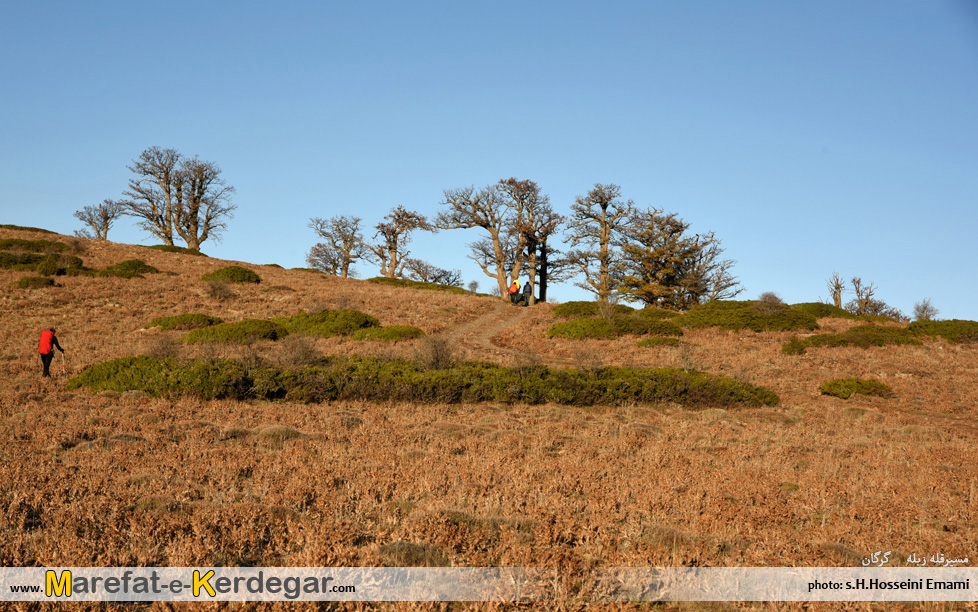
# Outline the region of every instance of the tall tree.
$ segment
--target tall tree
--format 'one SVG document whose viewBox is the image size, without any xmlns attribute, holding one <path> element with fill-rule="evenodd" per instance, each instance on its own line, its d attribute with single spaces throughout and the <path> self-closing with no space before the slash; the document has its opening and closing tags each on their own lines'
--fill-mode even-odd
<svg viewBox="0 0 978 612">
<path fill-rule="evenodd" d="M 124 209 L 122 203 L 109 199 L 105 199 L 100 204 L 93 206 L 86 206 L 81 210 L 75 212 L 74 216 L 84 223 L 86 227 L 75 232 L 77 236 L 90 239 L 107 240 L 107 233 L 117 218 L 123 215 Z"/>
<path fill-rule="evenodd" d="M 360 226 L 362 220 L 358 217 L 339 215 L 326 220 L 317 217 L 310 219 L 309 225 L 325 242 L 314 244 L 307 257 L 307 261 L 311 267 L 345 278 L 349 277 L 351 264 L 368 255 L 369 249 L 365 242 Z"/>
<path fill-rule="evenodd" d="M 394 278 L 403 276 L 403 272 L 409 252 L 405 249 L 405 245 L 410 242 L 412 233 L 416 230 L 437 231 L 436 227 L 429 223 L 426 217 L 415 212 L 406 210 L 402 206 L 398 206 L 384 218 L 387 219 L 376 226 L 375 240 L 380 239 L 374 244 L 367 245 L 380 265 L 382 275 L 388 278 Z"/>
<path fill-rule="evenodd" d="M 469 258 L 477 263 L 486 275 L 495 279 L 502 296 L 507 296 L 508 287 L 507 276 L 507 251 L 512 253 L 511 249 L 503 248 L 508 239 L 506 235 L 507 217 L 512 204 L 503 197 L 497 185 L 491 185 L 478 191 L 473 187 L 445 190 L 444 198 L 440 204 L 447 207 L 436 216 L 434 224 L 438 229 L 466 229 L 479 227 L 489 232 L 489 237 L 470 244 L 473 253 Z"/>
<path fill-rule="evenodd" d="M 187 159 L 174 149 L 151 147 L 146 150 L 127 168 L 137 176 L 129 180 L 129 188 L 124 193 L 129 199 L 122 202 L 126 214 L 137 218 L 140 227 L 158 237 L 167 245 L 174 245 L 174 234 L 183 239 L 189 248 L 199 250 L 200 244 L 211 237 L 218 239 L 236 207 L 230 202 L 234 189 L 221 178 L 221 169 L 214 163 L 201 160 L 197 157 Z"/>
<path fill-rule="evenodd" d="M 612 184 L 596 184 L 586 196 L 579 196 L 571 207 L 572 212 L 568 227 L 567 240 L 573 248 L 567 255 L 568 262 L 582 279 L 577 285 L 596 294 L 599 301 L 607 303 L 617 283 L 616 278 L 621 275 L 617 265 L 617 253 L 612 249 L 617 245 L 620 229 L 627 223 L 635 205 L 631 200 L 624 202 L 620 200 L 620 186 Z"/>
<path fill-rule="evenodd" d="M 563 217 L 554 212 L 550 205 L 549 196 L 542 194 L 538 185 L 534 181 L 511 178 L 499 181 L 499 186 L 511 202 L 512 218 L 510 225 L 511 232 L 516 236 L 515 250 L 511 270 L 511 280 L 517 279 L 525 262 L 530 290 L 530 305 L 536 302 L 535 294 L 536 276 L 539 271 L 541 280 L 540 300 L 545 299 L 548 274 L 548 239 L 564 221 Z"/>
</svg>

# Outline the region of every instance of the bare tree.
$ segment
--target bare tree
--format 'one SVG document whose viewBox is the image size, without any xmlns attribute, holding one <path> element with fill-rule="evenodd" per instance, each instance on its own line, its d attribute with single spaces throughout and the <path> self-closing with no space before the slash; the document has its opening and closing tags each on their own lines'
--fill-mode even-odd
<svg viewBox="0 0 978 612">
<path fill-rule="evenodd" d="M 201 243 L 212 237 L 218 239 L 236 207 L 230 202 L 234 189 L 221 178 L 221 169 L 212 162 L 203 161 L 196 157 L 185 160 L 176 149 L 148 148 L 127 168 L 137 176 L 129 180 L 129 189 L 123 193 L 130 199 L 122 202 L 126 214 L 137 218 L 140 227 L 158 237 L 167 245 L 173 245 L 175 234 L 184 240 L 189 248 L 199 250 Z"/>
<path fill-rule="evenodd" d="M 549 196 L 542 194 L 538 185 L 534 181 L 511 178 L 499 181 L 499 186 L 510 200 L 514 214 L 510 225 L 512 233 L 517 237 L 510 280 L 517 279 L 525 262 L 527 269 L 528 283 L 530 287 L 530 306 L 536 302 L 535 294 L 536 276 L 539 270 L 541 274 L 541 300 L 545 299 L 548 273 L 548 254 L 547 241 L 563 222 L 564 218 L 552 209 L 549 202 Z"/>
<path fill-rule="evenodd" d="M 496 279 L 501 295 L 507 295 L 508 286 L 507 277 L 507 262 L 507 251 L 504 247 L 507 215 L 511 205 L 501 194 L 497 185 L 491 185 L 477 191 L 473 187 L 445 190 L 443 200 L 440 204 L 448 208 L 437 214 L 434 225 L 440 229 L 467 229 L 479 227 L 489 232 L 489 237 L 470 244 L 473 254 L 469 257 L 477 263 L 487 276 Z"/>
<path fill-rule="evenodd" d="M 314 244 L 307 257 L 310 266 L 331 274 L 346 278 L 351 274 L 350 267 L 355 261 L 368 255 L 369 251 L 360 228 L 361 218 L 340 215 L 326 220 L 319 218 L 311 218 L 308 226 L 327 242 Z"/>
<path fill-rule="evenodd" d="M 416 230 L 433 231 L 438 231 L 423 215 L 405 209 L 401 206 L 397 206 L 391 213 L 384 217 L 388 221 L 379 223 L 376 227 L 377 231 L 374 236 L 375 241 L 379 236 L 379 241 L 368 246 L 379 264 L 383 275 L 388 278 L 394 278 L 403 276 L 403 272 L 409 252 L 405 249 L 405 245 L 410 242 L 412 232 Z"/>
<path fill-rule="evenodd" d="M 845 305 L 845 309 L 851 313 L 857 315 L 883 316 L 899 320 L 906 320 L 906 316 L 896 308 L 890 306 L 883 301 L 875 297 L 877 287 L 872 283 L 865 283 L 858 277 L 853 277 L 850 282 L 856 297 Z"/>
<path fill-rule="evenodd" d="M 404 260 L 404 267 L 408 272 L 408 277 L 421 282 L 455 286 L 461 286 L 462 282 L 460 270 L 447 270 L 440 268 L 422 260 L 414 258 L 408 258 Z"/>
<path fill-rule="evenodd" d="M 833 304 L 838 308 L 843 308 L 842 296 L 846 289 L 846 283 L 837 272 L 833 272 L 833 274 L 826 282 L 828 288 L 833 300 Z"/>
<path fill-rule="evenodd" d="M 107 240 L 107 233 L 115 221 L 124 214 L 124 206 L 119 202 L 106 198 L 102 203 L 94 206 L 86 206 L 81 210 L 75 212 L 74 216 L 84 223 L 87 227 L 75 231 L 76 236 L 92 239 Z"/>
<path fill-rule="evenodd" d="M 926 321 L 935 320 L 939 314 L 939 310 L 932 304 L 930 298 L 926 298 L 921 301 L 915 303 L 913 309 L 913 319 L 916 321 Z"/>
<path fill-rule="evenodd" d="M 606 303 L 617 284 L 615 278 L 620 275 L 616 267 L 616 253 L 611 250 L 617 243 L 617 235 L 622 225 L 628 222 L 634 207 L 633 201 L 624 202 L 620 200 L 620 186 L 596 184 L 586 196 L 577 197 L 572 209 L 567 238 L 573 249 L 567 255 L 569 264 L 575 268 L 582 279 L 577 285 L 596 294 L 599 301 Z"/>
</svg>

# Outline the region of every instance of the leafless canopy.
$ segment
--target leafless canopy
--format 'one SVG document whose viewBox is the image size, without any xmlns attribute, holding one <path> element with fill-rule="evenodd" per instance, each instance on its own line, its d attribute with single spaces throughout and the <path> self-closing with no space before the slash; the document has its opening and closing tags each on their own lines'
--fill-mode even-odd
<svg viewBox="0 0 978 612">
<path fill-rule="evenodd" d="M 336 216 L 326 220 L 317 217 L 310 219 L 310 226 L 324 241 L 313 246 L 307 256 L 307 263 L 312 267 L 346 279 L 351 273 L 351 266 L 355 261 L 368 255 L 369 251 L 360 228 L 361 221 L 360 217 Z"/>
<path fill-rule="evenodd" d="M 115 221 L 124 214 L 124 207 L 122 203 L 106 198 L 102 203 L 94 206 L 86 206 L 81 210 L 75 212 L 74 216 L 84 223 L 86 227 L 81 230 L 76 230 L 75 235 L 85 238 L 103 240 L 107 240 L 107 233 Z"/>
<path fill-rule="evenodd" d="M 408 278 L 422 282 L 431 283 L 461 287 L 462 283 L 461 270 L 447 270 L 440 268 L 422 260 L 414 258 L 408 258 L 404 260 L 404 266 L 408 273 Z"/>
<path fill-rule="evenodd" d="M 235 206 L 230 202 L 234 189 L 221 178 L 221 169 L 214 163 L 201 160 L 197 157 L 185 158 L 174 149 L 151 147 L 143 152 L 128 169 L 135 174 L 124 194 L 129 199 L 121 202 L 127 215 L 136 217 L 141 228 L 156 236 L 168 245 L 173 245 L 175 236 L 182 238 L 189 248 L 199 250 L 201 244 L 209 238 L 219 239 L 220 233 L 226 229 L 227 220 L 232 217 Z"/>
<path fill-rule="evenodd" d="M 599 301 L 606 302 L 617 285 L 616 278 L 620 276 L 618 269 L 619 260 L 613 248 L 618 244 L 618 237 L 621 227 L 628 222 L 634 207 L 634 202 L 620 200 L 620 186 L 612 184 L 596 184 L 586 196 L 578 196 L 572 207 L 572 212 L 568 225 L 567 239 L 572 248 L 567 255 L 567 264 L 574 268 L 581 280 L 576 285 L 596 294 Z"/>
<path fill-rule="evenodd" d="M 426 217 L 415 212 L 406 210 L 403 206 L 397 206 L 391 213 L 384 217 L 384 221 L 375 226 L 377 231 L 374 236 L 376 243 L 367 245 L 381 267 L 381 274 L 388 278 L 401 277 L 406 264 L 405 260 L 410 253 L 404 247 L 410 241 L 412 232 L 416 230 L 437 231 L 436 227 L 429 223 Z"/>
</svg>

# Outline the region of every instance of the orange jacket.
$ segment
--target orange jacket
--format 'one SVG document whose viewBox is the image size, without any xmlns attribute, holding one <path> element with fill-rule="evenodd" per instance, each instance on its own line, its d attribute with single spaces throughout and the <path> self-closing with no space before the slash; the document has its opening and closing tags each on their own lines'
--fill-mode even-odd
<svg viewBox="0 0 978 612">
<path fill-rule="evenodd" d="M 519 287 L 518 283 L 514 281 L 509 288 L 509 294 L 515 294 L 519 292 Z"/>
</svg>

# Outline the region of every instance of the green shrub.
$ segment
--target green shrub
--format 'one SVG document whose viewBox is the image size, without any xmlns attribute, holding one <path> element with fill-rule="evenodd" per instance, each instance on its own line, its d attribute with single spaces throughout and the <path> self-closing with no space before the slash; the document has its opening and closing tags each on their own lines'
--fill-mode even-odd
<svg viewBox="0 0 978 612">
<path fill-rule="evenodd" d="M 401 278 L 374 277 L 366 280 L 369 282 L 392 286 L 425 290 L 442 291 L 458 294 L 470 295 L 473 293 L 460 287 L 434 283 L 427 283 Z"/>
<path fill-rule="evenodd" d="M 55 254 L 44 258 L 41 262 L 38 263 L 35 269 L 38 274 L 42 276 L 53 276 L 58 274 L 59 270 L 59 258 Z"/>
<path fill-rule="evenodd" d="M 142 274 L 149 273 L 159 273 L 159 270 L 138 259 L 130 259 L 107 267 L 98 274 L 101 276 L 111 276 L 123 278 L 142 278 Z"/>
<path fill-rule="evenodd" d="M 13 250 L 17 250 L 35 253 L 47 253 L 62 252 L 69 249 L 68 245 L 59 241 L 14 239 L 0 239 L 0 250 L 6 251 Z"/>
<path fill-rule="evenodd" d="M 790 305 L 790 308 L 807 313 L 817 318 L 829 317 L 851 319 L 856 316 L 843 309 L 833 305 L 816 302 L 817 303 L 802 303 Z"/>
<path fill-rule="evenodd" d="M 665 346 L 678 346 L 682 343 L 678 338 L 668 337 L 654 337 L 642 340 L 638 342 L 638 346 L 646 348 Z"/>
<path fill-rule="evenodd" d="M 897 323 L 901 322 L 900 319 L 882 315 L 855 315 L 853 319 L 860 321 L 876 323 Z"/>
<path fill-rule="evenodd" d="M 46 258 L 44 255 L 28 253 L 14 253 L 0 252 L 0 268 L 7 269 L 35 270 L 37 265 Z"/>
<path fill-rule="evenodd" d="M 200 278 L 204 281 L 212 281 L 228 283 L 260 283 L 261 279 L 259 275 L 253 271 L 239 266 L 231 265 L 211 272 Z"/>
<path fill-rule="evenodd" d="M 564 318 L 574 317 L 597 316 L 601 314 L 599 303 L 596 301 L 571 301 L 566 303 L 555 305 L 551 311 L 552 316 Z M 626 305 L 616 304 L 613 307 L 612 313 L 619 315 L 624 315 L 632 313 L 636 310 Z"/>
<path fill-rule="evenodd" d="M 32 227 L 27 227 L 15 225 L 8 224 L 0 225 L 0 229 L 37 232 L 52 234 L 56 234 L 56 232 L 44 229 Z"/>
<path fill-rule="evenodd" d="M 343 335 L 350 335 L 363 328 L 380 327 L 379 321 L 373 317 L 356 310 L 325 310 L 316 314 L 301 312 L 290 317 L 273 318 L 272 321 L 284 327 L 290 333 L 328 337 Z"/>
<path fill-rule="evenodd" d="M 190 344 L 203 342 L 210 343 L 230 343 L 247 344 L 261 340 L 277 340 L 286 336 L 290 333 L 281 325 L 266 320 L 246 319 L 239 322 L 219 324 L 194 330 L 183 338 L 183 342 Z"/>
<path fill-rule="evenodd" d="M 141 356 L 113 360 L 87 369 L 68 383 L 69 390 L 83 386 L 95 391 L 110 389 L 115 391 L 140 390 L 156 396 L 183 392 L 207 399 L 256 397 L 260 399 L 311 402 L 342 400 L 402 401 L 421 403 L 499 402 L 554 403 L 577 406 L 672 402 L 692 407 L 777 405 L 780 399 L 770 390 L 730 378 L 677 369 L 607 368 L 591 374 L 569 369 L 553 369 L 543 366 L 508 368 L 484 362 L 466 362 L 447 369 L 423 371 L 414 363 L 405 360 L 385 361 L 362 357 L 328 357 L 321 365 L 292 370 L 257 369 L 249 372 L 235 361 L 203 362 Z"/>
<path fill-rule="evenodd" d="M 697 307 L 672 320 L 677 324 L 685 328 L 717 327 L 730 330 L 750 329 L 756 332 L 769 331 L 813 330 L 818 327 L 815 317 L 808 313 L 793 309 L 785 305 L 766 302 L 759 306 L 757 302 L 749 301 L 714 301 Z"/>
<path fill-rule="evenodd" d="M 915 336 L 943 337 L 950 343 L 969 343 L 978 342 L 978 322 L 969 320 L 955 320 L 942 321 L 924 320 L 911 323 L 908 329 Z"/>
<path fill-rule="evenodd" d="M 649 319 L 658 320 L 671 319 L 679 316 L 679 313 L 667 310 L 651 307 L 647 307 L 635 310 L 633 314 Z"/>
<path fill-rule="evenodd" d="M 222 319 L 198 313 L 190 313 L 173 316 L 157 318 L 148 323 L 144 328 L 160 327 L 163 330 L 194 330 L 219 324 L 223 322 Z"/>
<path fill-rule="evenodd" d="M 907 328 L 889 327 L 871 325 L 854 326 L 842 334 L 824 334 L 814 335 L 804 339 L 792 338 L 789 342 L 782 346 L 782 354 L 799 355 L 804 354 L 808 347 L 832 347 L 853 346 L 864 348 L 875 346 L 900 345 L 918 345 L 922 344 Z"/>
<path fill-rule="evenodd" d="M 207 257 L 205 254 L 198 250 L 172 245 L 154 245 L 146 247 L 156 250 L 166 252 L 187 254 L 197 256 Z"/>
<path fill-rule="evenodd" d="M 610 339 L 629 334 L 636 335 L 683 336 L 682 329 L 670 321 L 661 321 L 634 314 L 630 316 L 618 317 L 612 321 L 595 317 L 583 317 L 555 324 L 547 331 L 548 337 L 559 337 L 573 339 Z"/>
<path fill-rule="evenodd" d="M 847 378 L 828 381 L 820 386 L 820 392 L 824 395 L 830 395 L 844 399 L 848 399 L 854 394 L 860 394 L 888 398 L 894 396 L 891 388 L 885 384 L 880 382 L 856 378 Z"/>
<path fill-rule="evenodd" d="M 55 284 L 54 279 L 47 277 L 30 277 L 22 277 L 17 283 L 18 287 L 26 289 L 29 288 L 41 288 L 54 286 Z"/>
<path fill-rule="evenodd" d="M 317 269 L 311 268 L 295 267 L 297 268 L 291 268 L 291 270 L 308 272 L 313 273 L 321 274 L 325 274 L 326 273 L 322 271 Z"/>
<path fill-rule="evenodd" d="M 363 328 L 356 331 L 353 336 L 354 340 L 372 340 L 390 342 L 396 342 L 424 337 L 425 333 L 417 327 L 409 326 L 396 325 L 394 326 Z"/>
</svg>

